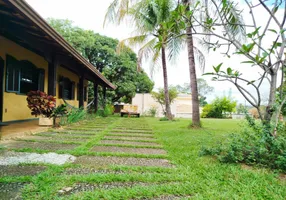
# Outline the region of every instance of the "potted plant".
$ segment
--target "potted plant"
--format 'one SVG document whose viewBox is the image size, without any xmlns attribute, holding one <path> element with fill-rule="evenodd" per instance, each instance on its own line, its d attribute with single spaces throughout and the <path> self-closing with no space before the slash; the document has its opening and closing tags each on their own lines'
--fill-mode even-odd
<svg viewBox="0 0 286 200">
<path fill-rule="evenodd" d="M 39 116 L 39 125 L 48 126 L 54 125 L 53 124 L 52 114 L 56 106 L 56 100 L 54 96 L 48 95 L 44 92 L 37 90 L 39 91 L 30 91 L 27 95 L 27 101 L 29 109 L 31 110 L 31 114 L 37 117 Z"/>
</svg>

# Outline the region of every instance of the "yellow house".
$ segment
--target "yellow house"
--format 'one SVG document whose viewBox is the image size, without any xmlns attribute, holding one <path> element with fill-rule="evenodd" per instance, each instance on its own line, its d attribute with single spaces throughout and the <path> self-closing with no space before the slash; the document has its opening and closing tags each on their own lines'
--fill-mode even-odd
<svg viewBox="0 0 286 200">
<path fill-rule="evenodd" d="M 93 82 L 95 87 L 94 98 L 94 108 L 97 109 L 97 105 L 98 85 L 100 85 L 105 93 L 107 87 L 113 89 L 116 87 L 111 83 L 91 64 L 83 57 L 70 45 L 52 28 L 48 25 L 46 21 L 29 6 L 25 1 L 19 0 L 0 0 L 0 87 L 0 122 L 7 122 L 33 119 L 27 106 L 26 97 L 27 92 L 34 90 L 40 90 L 57 97 L 57 105 L 63 104 L 63 98 L 70 104 L 77 107 L 84 107 L 87 103 L 87 85 L 88 81 Z"/>
</svg>

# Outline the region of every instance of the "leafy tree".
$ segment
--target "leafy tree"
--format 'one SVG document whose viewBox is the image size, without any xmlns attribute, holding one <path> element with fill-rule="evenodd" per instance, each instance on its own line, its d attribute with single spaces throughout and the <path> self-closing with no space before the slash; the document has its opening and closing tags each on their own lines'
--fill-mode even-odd
<svg viewBox="0 0 286 200">
<path fill-rule="evenodd" d="M 239 104 L 236 109 L 237 113 L 240 114 L 244 114 L 246 112 L 246 108 L 243 104 Z"/>
<path fill-rule="evenodd" d="M 165 115 L 166 115 L 166 111 L 164 106 L 165 104 L 165 93 L 163 88 L 161 88 L 157 91 L 159 92 L 151 92 L 152 97 L 162 106 L 162 109 Z M 172 104 L 178 95 L 178 92 L 176 88 L 174 87 L 170 87 L 169 90 L 169 95 L 170 103 Z"/>
<path fill-rule="evenodd" d="M 228 81 L 233 84 L 249 103 L 258 110 L 259 116 L 265 127 L 265 133 L 272 137 L 276 136 L 280 113 L 283 106 L 286 101 L 286 94 L 280 90 L 278 95 L 276 95 L 277 83 L 283 82 L 285 75 L 279 76 L 279 72 L 285 71 L 285 56 L 286 40 L 285 29 L 286 15 L 280 15 L 278 9 L 285 10 L 286 8 L 285 1 L 274 1 L 270 4 L 265 1 L 261 0 L 256 4 L 249 0 L 244 0 L 247 7 L 251 20 L 245 25 L 239 21 L 239 14 L 242 11 L 230 0 L 225 0 L 220 3 L 213 0 L 207 1 L 208 5 L 195 10 L 190 21 L 193 25 L 202 27 L 208 31 L 208 33 L 198 31 L 194 34 L 201 35 L 206 35 L 216 37 L 216 40 L 210 41 L 209 44 L 214 51 L 222 46 L 225 47 L 223 51 L 226 56 L 231 56 L 230 50 L 235 49 L 235 53 L 244 56 L 246 60 L 241 63 L 250 65 L 255 69 L 260 76 L 257 80 L 250 80 L 239 71 L 232 68 L 231 66 L 223 69 L 223 63 L 214 66 L 214 73 L 207 73 L 214 76 L 214 80 L 223 81 Z M 269 96 L 265 115 L 263 115 L 260 109 L 261 103 L 262 82 L 267 79 L 269 80 Z M 247 35 L 247 40 L 239 40 L 239 37 L 235 37 L 229 34 L 229 21 L 232 27 L 240 27 L 248 31 Z M 200 22 L 195 13 L 201 13 L 207 7 L 211 7 L 217 15 L 209 16 L 207 22 Z M 235 7 L 237 15 L 230 19 L 221 14 L 221 10 L 229 10 Z M 261 23 L 257 11 L 266 15 L 268 19 Z M 252 87 L 255 92 L 253 92 L 246 87 L 246 85 Z"/>
<path fill-rule="evenodd" d="M 137 30 L 136 29 L 137 36 L 132 37 L 122 41 L 122 44 L 124 44 L 132 46 L 141 45 L 139 52 L 139 69 L 141 61 L 145 57 L 146 58 L 152 57 L 153 64 L 156 64 L 160 58 L 162 63 L 161 63 L 163 74 L 165 98 L 165 106 L 166 116 L 169 120 L 172 119 L 168 87 L 167 62 L 167 53 L 169 58 L 175 57 L 181 46 L 181 40 L 171 40 L 174 30 L 180 30 L 175 28 L 177 24 L 175 23 L 170 23 L 173 16 L 171 12 L 174 7 L 174 1 L 168 0 L 147 0 L 130 2 L 127 0 L 118 1 L 116 0 L 111 3 L 106 16 L 106 19 L 115 19 L 120 23 L 124 17 L 128 16 L 134 24 Z"/>
<path fill-rule="evenodd" d="M 214 88 L 208 85 L 206 80 L 202 78 L 198 78 L 197 80 L 197 84 L 199 97 L 199 105 L 201 106 L 205 106 L 207 104 L 206 99 L 206 95 L 212 93 L 214 89 Z M 191 93 L 191 91 L 190 84 L 186 83 L 184 83 L 183 86 L 179 85 L 177 85 L 175 86 L 178 92 L 183 93 Z"/>
<path fill-rule="evenodd" d="M 201 117 L 206 118 L 222 118 L 226 117 L 227 113 L 231 113 L 235 111 L 236 105 L 236 101 L 233 101 L 227 97 L 220 97 L 222 98 L 217 97 L 211 104 L 207 104 L 203 109 L 203 111 Z"/>
<path fill-rule="evenodd" d="M 74 47 L 85 57 L 109 80 L 118 88 L 114 91 L 107 91 L 107 103 L 122 102 L 130 103 L 132 98 L 136 93 L 147 93 L 152 91 L 154 84 L 144 71 L 137 72 L 137 58 L 135 53 L 130 48 L 125 48 L 125 51 L 119 55 L 116 52 L 116 48 L 118 44 L 117 40 L 104 36 L 98 34 L 88 30 L 84 30 L 78 27 L 73 26 L 72 22 L 68 20 L 54 19 L 48 19 L 48 21 L 51 25 L 56 30 Z M 93 84 L 89 82 L 89 89 L 88 93 L 90 102 L 93 98 Z M 102 90 L 99 86 L 99 103 L 101 103 L 103 98 L 102 95 Z"/>
</svg>

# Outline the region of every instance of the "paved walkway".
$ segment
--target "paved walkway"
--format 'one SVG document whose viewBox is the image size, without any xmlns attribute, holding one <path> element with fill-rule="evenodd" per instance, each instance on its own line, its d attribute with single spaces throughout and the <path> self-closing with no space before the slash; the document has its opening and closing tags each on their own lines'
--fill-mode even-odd
<svg viewBox="0 0 286 200">
<path fill-rule="evenodd" d="M 126 189 L 136 187 L 148 187 L 158 180 L 161 180 L 160 184 L 167 182 L 174 182 L 168 177 L 164 180 L 165 173 L 176 168 L 168 160 L 168 156 L 162 145 L 157 140 L 153 132 L 144 119 L 110 118 L 99 118 L 93 121 L 86 121 L 79 125 L 78 124 L 62 129 L 56 129 L 7 141 L 1 144 L 5 146 L 4 152 L 0 153 L 0 195 L 1 199 L 18 199 L 36 197 L 41 194 L 41 185 L 37 182 L 37 178 L 41 176 L 45 179 L 49 178 L 47 174 L 51 173 L 53 177 L 48 185 L 54 185 L 49 191 L 52 198 L 63 197 L 68 198 L 83 194 L 86 192 L 104 192 L 115 189 L 120 188 Z M 1 164 L 1 161 L 8 152 L 13 151 L 21 152 L 46 154 L 44 153 L 55 152 L 55 159 L 60 159 L 58 154 L 65 154 L 77 157 L 72 163 L 59 166 L 60 169 L 56 170 L 46 163 L 33 163 L 9 166 Z M 155 198 L 143 198 L 146 199 L 182 199 L 174 195 L 160 195 Z M 30 193 L 34 189 L 36 193 Z M 59 181 L 58 177 L 62 177 Z"/>
</svg>

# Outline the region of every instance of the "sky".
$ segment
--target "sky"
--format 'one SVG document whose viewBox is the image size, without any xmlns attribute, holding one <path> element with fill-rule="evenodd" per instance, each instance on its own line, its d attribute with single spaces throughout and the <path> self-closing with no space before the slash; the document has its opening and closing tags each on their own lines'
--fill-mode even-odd
<svg viewBox="0 0 286 200">
<path fill-rule="evenodd" d="M 73 21 L 75 25 L 85 29 L 92 30 L 100 34 L 121 40 L 130 37 L 133 29 L 128 26 L 128 22 L 119 26 L 113 24 L 109 24 L 103 28 L 103 23 L 105 14 L 109 5 L 112 0 L 55 0 L 26 0 L 42 17 L 47 18 L 68 19 Z M 205 72 L 212 72 L 212 67 L 217 65 L 223 61 L 226 67 L 230 66 L 235 68 L 239 68 L 241 72 L 247 76 L 247 78 L 254 79 L 258 77 L 257 71 L 248 65 L 242 65 L 241 63 L 244 59 L 238 56 L 233 56 L 230 58 L 224 57 L 220 52 L 211 52 L 205 55 L 206 63 Z M 190 82 L 188 67 L 188 58 L 186 49 L 182 51 L 176 63 L 168 63 L 168 77 L 169 85 L 182 85 Z M 244 99 L 233 85 L 227 82 L 219 82 L 211 81 L 211 78 L 204 76 L 203 78 L 207 80 L 209 85 L 213 86 L 215 90 L 213 93 L 207 96 L 207 101 L 210 101 L 217 96 L 229 95 L 231 90 L 232 97 L 240 103 L 245 104 L 245 100 Z M 163 87 L 162 70 L 157 70 L 153 76 L 153 80 L 155 83 L 155 88 Z M 268 84 L 264 82 L 262 92 L 263 98 L 267 98 L 267 92 Z M 149 64 L 147 60 L 143 64 L 143 69 L 150 75 Z M 261 22 L 267 20 L 263 14 L 259 13 L 261 18 Z M 202 73 L 197 67 L 197 76 L 202 77 Z M 246 17 L 246 21 L 250 18 Z"/>
</svg>

